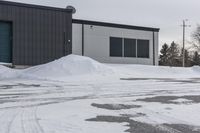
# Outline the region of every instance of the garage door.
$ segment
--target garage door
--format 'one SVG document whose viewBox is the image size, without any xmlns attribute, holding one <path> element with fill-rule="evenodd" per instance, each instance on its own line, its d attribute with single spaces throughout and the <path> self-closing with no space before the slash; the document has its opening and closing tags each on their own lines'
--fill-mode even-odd
<svg viewBox="0 0 200 133">
<path fill-rule="evenodd" d="M 11 37 L 12 33 L 11 28 L 11 23 L 4 22 L 0 22 L 0 62 L 7 63 L 11 63 L 12 61 L 12 42 Z"/>
</svg>

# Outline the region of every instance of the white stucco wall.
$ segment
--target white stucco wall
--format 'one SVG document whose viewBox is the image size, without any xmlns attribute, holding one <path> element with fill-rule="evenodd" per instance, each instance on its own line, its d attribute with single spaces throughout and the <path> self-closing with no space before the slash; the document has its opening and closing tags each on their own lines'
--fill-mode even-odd
<svg viewBox="0 0 200 133">
<path fill-rule="evenodd" d="M 158 67 L 159 63 L 159 33 L 158 32 L 154 32 L 155 42 L 155 65 L 157 65 Z"/>
<path fill-rule="evenodd" d="M 153 65 L 153 32 L 151 31 L 132 30 L 130 29 L 116 28 L 99 26 L 84 25 L 84 55 L 92 58 L 100 62 L 105 63 L 109 63 L 130 64 L 138 64 Z M 150 58 L 145 58 L 115 57 L 110 57 L 110 40 L 109 42 L 110 37 L 132 38 L 135 39 L 145 39 L 150 40 Z M 82 55 L 82 25 L 80 24 L 73 24 L 73 48 L 72 53 L 75 54 Z M 158 34 L 159 33 L 155 32 L 155 45 L 156 65 L 158 65 Z"/>
<path fill-rule="evenodd" d="M 72 53 L 76 55 L 82 55 L 82 25 L 80 24 L 73 24 L 72 31 Z"/>
</svg>

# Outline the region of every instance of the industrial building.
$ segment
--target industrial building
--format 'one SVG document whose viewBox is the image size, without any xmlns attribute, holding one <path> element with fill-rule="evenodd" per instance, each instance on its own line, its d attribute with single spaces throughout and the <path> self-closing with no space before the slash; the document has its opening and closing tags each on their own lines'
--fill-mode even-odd
<svg viewBox="0 0 200 133">
<path fill-rule="evenodd" d="M 111 23 L 99 22 L 73 19 L 73 26 L 72 42 L 73 40 L 72 53 L 74 54 L 86 56 L 90 57 L 100 62 L 107 63 L 132 64 L 158 65 L 158 47 L 159 29 L 157 28 L 142 27 L 136 26 L 126 25 Z"/>
<path fill-rule="evenodd" d="M 18 65 L 31 66 L 46 63 L 67 55 L 72 54 L 87 56 L 103 63 L 124 63 L 154 65 L 158 65 L 158 48 L 159 28 L 153 28 L 118 24 L 92 21 L 75 19 L 72 18 L 73 11 L 69 9 L 50 7 L 35 5 L 19 3 L 4 1 L 0 1 L 0 62 L 9 63 L 13 65 Z"/>
</svg>

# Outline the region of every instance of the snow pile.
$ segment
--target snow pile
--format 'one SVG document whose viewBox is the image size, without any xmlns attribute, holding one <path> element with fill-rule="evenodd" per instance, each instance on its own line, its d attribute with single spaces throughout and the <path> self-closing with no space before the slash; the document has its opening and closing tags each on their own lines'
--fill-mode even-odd
<svg viewBox="0 0 200 133">
<path fill-rule="evenodd" d="M 130 78 L 177 78 L 181 79 L 186 78 L 200 78 L 200 67 L 196 66 L 189 68 L 174 67 L 154 66 L 141 65 L 129 64 L 102 64 L 90 58 L 76 55 L 71 55 L 64 57 L 49 63 L 41 65 L 28 68 L 29 69 L 19 70 L 11 69 L 0 65 L 0 79 L 11 78 L 18 78 L 41 79 L 49 80 L 66 81 L 70 81 L 74 80 L 78 81 L 82 80 L 86 81 L 97 80 L 104 80 L 111 79 Z"/>
<path fill-rule="evenodd" d="M 195 73 L 196 72 L 200 73 L 200 66 L 193 66 L 192 69 Z"/>
<path fill-rule="evenodd" d="M 112 71 L 111 67 L 107 66 L 96 61 L 88 57 L 86 57 L 75 55 L 68 55 L 70 56 L 63 57 L 59 59 L 52 62 L 46 64 L 33 67 L 27 69 L 22 72 L 22 76 L 25 77 L 43 78 L 48 79 L 53 79 L 69 77 L 75 76 L 92 75 L 92 74 L 101 75 L 111 74 L 112 72 Z"/>
<path fill-rule="evenodd" d="M 0 65 L 0 75 L 4 74 L 6 72 L 10 71 L 11 69 L 7 67 Z"/>
<path fill-rule="evenodd" d="M 14 70 L 10 68 L 0 65 L 0 79 L 14 78 L 18 75 L 18 70 Z"/>
</svg>

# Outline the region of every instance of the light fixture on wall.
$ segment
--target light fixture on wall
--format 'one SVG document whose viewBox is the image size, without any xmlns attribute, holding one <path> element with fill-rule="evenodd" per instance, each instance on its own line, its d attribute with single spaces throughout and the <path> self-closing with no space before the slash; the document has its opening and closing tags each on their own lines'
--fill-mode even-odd
<svg viewBox="0 0 200 133">
<path fill-rule="evenodd" d="M 94 26 L 92 25 L 90 25 L 90 29 L 93 29 Z"/>
</svg>

